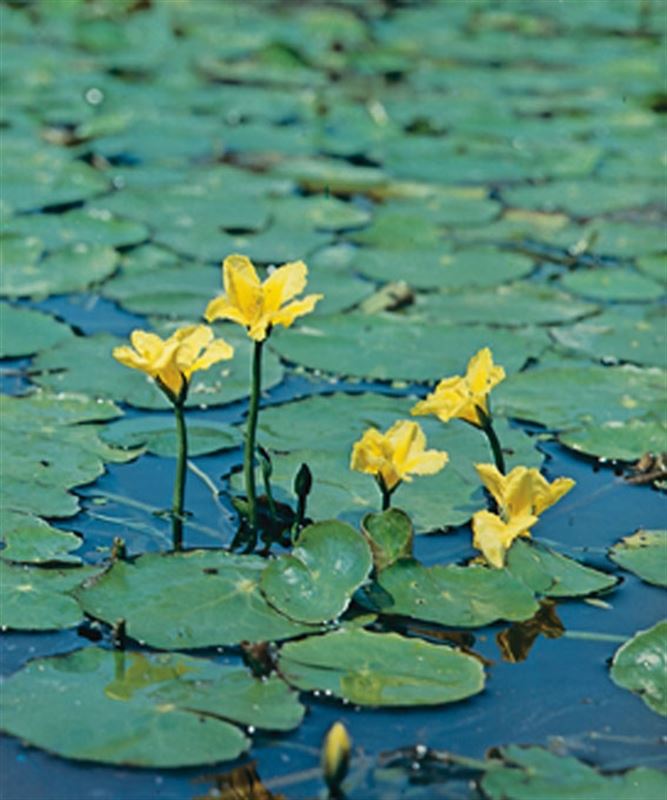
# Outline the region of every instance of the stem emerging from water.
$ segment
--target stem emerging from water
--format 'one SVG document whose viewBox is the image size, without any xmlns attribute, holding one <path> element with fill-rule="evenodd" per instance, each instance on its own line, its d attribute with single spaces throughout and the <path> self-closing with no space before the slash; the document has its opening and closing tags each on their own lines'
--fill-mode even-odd
<svg viewBox="0 0 667 800">
<path fill-rule="evenodd" d="M 248 526 L 251 538 L 252 550 L 256 544 L 257 532 L 256 486 L 255 479 L 255 463 L 256 434 L 261 388 L 261 363 L 263 342 L 254 342 L 251 375 L 251 390 L 248 414 L 244 458 L 244 476 L 248 508 Z"/>
<path fill-rule="evenodd" d="M 174 411 L 176 420 L 178 451 L 172 508 L 172 530 L 173 548 L 176 552 L 182 549 L 183 541 L 184 494 L 185 490 L 187 453 L 187 431 L 185 422 L 184 399 L 178 399 L 174 404 Z"/>
</svg>

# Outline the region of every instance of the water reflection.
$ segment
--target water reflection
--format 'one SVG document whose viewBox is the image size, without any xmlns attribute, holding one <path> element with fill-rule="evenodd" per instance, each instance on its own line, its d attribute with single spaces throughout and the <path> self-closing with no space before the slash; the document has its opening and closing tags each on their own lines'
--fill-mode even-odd
<svg viewBox="0 0 667 800">
<path fill-rule="evenodd" d="M 565 629 L 556 612 L 556 604 L 551 601 L 542 601 L 539 609 L 533 617 L 527 621 L 515 623 L 497 634 L 496 640 L 504 661 L 514 663 L 525 661 L 535 641 L 541 634 L 551 639 L 556 639 L 563 635 Z"/>
<path fill-rule="evenodd" d="M 285 796 L 271 793 L 263 784 L 256 769 L 256 762 L 253 761 L 226 772 L 202 777 L 196 782 L 212 782 L 213 786 L 206 794 L 193 796 L 193 800 L 210 800 L 214 798 L 218 800 L 286 800 Z"/>
</svg>

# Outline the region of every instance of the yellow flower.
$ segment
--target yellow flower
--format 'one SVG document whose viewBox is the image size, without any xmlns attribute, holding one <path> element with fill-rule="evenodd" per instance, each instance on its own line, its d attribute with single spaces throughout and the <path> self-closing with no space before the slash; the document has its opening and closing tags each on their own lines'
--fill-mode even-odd
<svg viewBox="0 0 667 800">
<path fill-rule="evenodd" d="M 465 377 L 455 376 L 441 380 L 434 391 L 424 400 L 417 403 L 410 412 L 414 415 L 435 414 L 443 423 L 455 418 L 462 419 L 478 427 L 483 427 L 484 420 L 480 418 L 478 408 L 488 417 L 488 393 L 506 377 L 503 367 L 493 364 L 492 354 L 489 348 L 484 348 L 470 359 Z"/>
<path fill-rule="evenodd" d="M 207 369 L 216 362 L 232 358 L 234 351 L 233 347 L 222 339 L 214 339 L 212 330 L 206 326 L 200 325 L 180 328 L 166 340 L 161 339 L 158 335 L 140 330 L 133 331 L 130 338 L 133 347 L 123 346 L 114 348 L 113 355 L 118 361 L 129 367 L 140 370 L 151 376 L 172 399 L 182 398 L 188 387 L 192 374 L 197 371 Z"/>
<path fill-rule="evenodd" d="M 205 318 L 210 322 L 217 319 L 229 319 L 246 327 L 250 337 L 257 342 L 264 341 L 274 325 L 291 326 L 295 319 L 311 312 L 323 295 L 311 294 L 300 300 L 290 301 L 304 290 L 307 282 L 307 266 L 301 261 L 289 263 L 274 270 L 262 284 L 251 261 L 245 256 L 235 254 L 227 257 L 223 264 L 223 279 L 225 294 L 210 301 L 205 312 Z"/>
<path fill-rule="evenodd" d="M 528 515 L 539 515 L 555 503 L 575 485 L 575 481 L 569 478 L 558 478 L 550 484 L 536 468 L 516 467 L 507 475 L 502 475 L 496 467 L 490 464 L 476 464 L 476 469 L 484 485 L 496 501 L 504 519 L 508 520 Z"/>
<path fill-rule="evenodd" d="M 530 527 L 536 523 L 539 517 L 532 515 L 525 515 L 511 518 L 507 523 L 500 517 L 485 510 L 475 513 L 472 520 L 473 534 L 473 546 L 481 551 L 488 563 L 492 566 L 499 569 L 504 567 L 506 553 L 516 538 L 530 536 Z"/>
<path fill-rule="evenodd" d="M 420 426 L 414 422 L 402 420 L 397 422 L 384 434 L 375 428 L 368 429 L 359 441 L 354 444 L 351 459 L 351 469 L 376 476 L 382 480 L 387 491 L 395 489 L 402 480 L 411 481 L 410 474 L 423 475 L 435 474 L 443 468 L 448 460 L 448 453 L 434 450 L 425 450 L 426 438 Z"/>
<path fill-rule="evenodd" d="M 349 764 L 351 748 L 351 741 L 345 726 L 340 722 L 336 722 L 329 730 L 325 737 L 322 748 L 321 759 L 323 774 L 327 786 L 333 791 L 337 790 L 347 774 Z"/>
<path fill-rule="evenodd" d="M 476 464 L 476 469 L 483 483 L 498 505 L 499 515 L 484 511 L 477 512 L 473 517 L 472 525 L 474 534 L 473 545 L 482 552 L 489 564 L 500 569 L 504 566 L 506 552 L 517 537 L 531 537 L 530 529 L 538 520 L 540 514 L 554 504 L 574 486 L 575 482 L 568 478 L 558 478 L 551 485 L 537 469 L 517 466 L 506 477 L 492 464 Z"/>
</svg>

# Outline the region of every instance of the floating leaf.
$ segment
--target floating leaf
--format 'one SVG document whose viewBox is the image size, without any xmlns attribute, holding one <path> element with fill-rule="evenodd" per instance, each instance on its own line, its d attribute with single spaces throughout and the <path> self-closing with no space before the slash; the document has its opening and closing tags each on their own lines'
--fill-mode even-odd
<svg viewBox="0 0 667 800">
<path fill-rule="evenodd" d="M 592 767 L 572 757 L 558 756 L 542 748 L 535 747 L 525 748 L 513 745 L 498 749 L 504 763 L 496 765 L 492 761 L 481 782 L 485 796 L 492 800 L 533 800 L 538 797 L 542 800 L 591 800 L 595 798 L 614 798 L 618 800 L 661 800 L 667 788 L 667 779 L 663 772 L 643 767 L 633 769 L 619 775 L 604 775 Z"/>
<path fill-rule="evenodd" d="M 574 560 L 549 549 L 537 542 L 518 539 L 514 542 L 507 555 L 507 570 L 516 578 L 521 581 L 537 594 L 549 597 L 577 597 L 608 590 L 619 582 L 615 577 L 583 565 Z"/>
<path fill-rule="evenodd" d="M 667 689 L 664 678 L 667 659 L 667 621 L 661 621 L 649 629 L 637 633 L 617 650 L 614 656 L 610 674 L 613 681 L 618 685 L 639 695 L 649 708 L 663 716 L 667 716 Z"/>
<path fill-rule="evenodd" d="M 235 556 L 223 551 L 193 551 L 187 553 L 166 555 L 146 554 L 131 562 L 117 562 L 104 575 L 77 591 L 76 595 L 84 610 L 92 616 L 112 623 L 121 617 L 126 619 L 128 635 L 153 647 L 164 649 L 187 649 L 221 645 L 233 645 L 243 641 L 257 642 L 291 638 L 317 629 L 288 620 L 267 604 L 259 589 L 260 578 L 266 562 L 260 557 Z"/>
<path fill-rule="evenodd" d="M 565 289 L 581 296 L 598 300 L 625 301 L 645 301 L 656 300 L 664 294 L 664 288 L 638 272 L 619 268 L 606 268 L 608 269 L 580 270 L 570 273 L 561 279 L 560 283 Z"/>
<path fill-rule="evenodd" d="M 272 606 L 288 617 L 301 622 L 312 623 L 324 622 L 336 618 L 346 609 L 353 593 L 367 577 L 372 565 L 370 550 L 364 538 L 350 526 L 337 521 L 318 522 L 303 530 L 290 553 L 270 562 L 262 574 L 260 585 L 263 593 Z"/>
<path fill-rule="evenodd" d="M 480 692 L 484 686 L 484 672 L 481 664 L 477 659 L 445 646 L 438 646 L 415 639 L 407 639 L 392 633 L 372 633 L 357 629 L 343 629 L 323 636 L 313 637 L 283 646 L 279 660 L 280 671 L 290 683 L 303 690 L 320 690 L 360 705 L 373 706 L 407 706 L 444 704 L 460 700 Z"/>
<path fill-rule="evenodd" d="M 35 660 L 6 681 L 3 696 L 3 725 L 8 732 L 57 755 L 89 761 L 147 767 L 171 768 L 204 764 L 237 758 L 251 743 L 244 733 L 224 718 L 262 725 L 268 701 L 280 702 L 297 725 L 300 718 L 298 705 L 286 687 L 276 693 L 276 678 L 265 685 L 240 671 L 183 655 L 112 652 L 90 647 L 67 655 Z M 201 708 L 214 698 L 213 708 Z"/>
<path fill-rule="evenodd" d="M 57 562 L 62 563 L 80 563 L 81 559 L 70 552 L 81 547 L 81 539 L 73 533 L 54 528 L 45 521 L 33 515 L 2 509 L 0 513 L 0 537 L 4 545 L 0 553 L 0 558 L 14 562 L 35 563 Z"/>
<path fill-rule="evenodd" d="M 69 326 L 44 313 L 28 308 L 19 308 L 3 302 L 0 306 L 0 358 L 13 358 L 23 356 L 27 356 L 55 345 L 71 337 L 72 332 Z"/>
<path fill-rule="evenodd" d="M 414 533 L 411 520 L 406 513 L 398 509 L 390 509 L 381 513 L 367 514 L 363 519 L 361 525 L 361 531 L 366 538 L 372 551 L 374 567 L 379 572 L 391 566 L 400 559 L 411 558 L 412 554 Z"/>
<path fill-rule="evenodd" d="M 0 589 L 2 596 L 0 604 L 0 627 L 18 630 L 51 630 L 69 628 L 83 621 L 83 613 L 79 605 L 69 592 L 98 570 L 91 567 L 74 567 L 67 569 L 51 569 L 13 565 L 0 560 Z"/>
<path fill-rule="evenodd" d="M 501 619 L 514 621 L 530 619 L 539 607 L 532 590 L 521 581 L 504 570 L 497 570 L 475 565 L 466 567 L 453 565 L 426 567 L 411 559 L 399 561 L 381 572 L 377 579 L 378 584 L 383 591 L 380 595 L 382 602 L 378 610 L 386 614 L 395 614 L 438 623 L 444 626 L 465 627 L 480 627 Z"/>
<path fill-rule="evenodd" d="M 129 448 L 145 447 L 147 451 L 159 456 L 168 457 L 177 457 L 178 445 L 173 415 L 154 414 L 150 416 L 145 415 L 119 420 L 102 429 L 100 435 L 105 442 L 116 447 Z M 188 445 L 188 452 L 190 456 L 204 455 L 239 446 L 242 442 L 242 435 L 238 429 L 226 424 L 212 421 L 205 421 L 197 418 L 187 421 Z"/>
<path fill-rule="evenodd" d="M 660 586 L 667 587 L 667 530 L 641 530 L 622 539 L 609 551 L 609 557 L 623 568 L 634 573 L 646 582 Z"/>
<path fill-rule="evenodd" d="M 600 425 L 590 424 L 559 434 L 558 438 L 560 442 L 576 451 L 603 458 L 627 461 L 635 461 L 647 452 L 659 453 L 664 446 L 667 434 L 667 424 L 661 421 L 653 420 L 632 419 L 624 423 L 613 420 Z"/>
</svg>

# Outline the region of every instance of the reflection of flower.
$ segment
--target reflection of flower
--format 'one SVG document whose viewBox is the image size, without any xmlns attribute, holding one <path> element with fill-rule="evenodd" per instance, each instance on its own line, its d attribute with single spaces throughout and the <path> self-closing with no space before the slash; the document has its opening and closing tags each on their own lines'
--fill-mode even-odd
<svg viewBox="0 0 667 800">
<path fill-rule="evenodd" d="M 490 464 L 477 464 L 476 469 L 484 485 L 495 499 L 504 518 L 508 519 L 530 514 L 539 515 L 555 503 L 575 485 L 575 481 L 569 478 L 558 478 L 550 484 L 536 468 L 516 467 L 507 475 L 501 474 L 497 468 Z"/>
<path fill-rule="evenodd" d="M 307 266 L 301 261 L 289 263 L 274 270 L 262 284 L 252 263 L 246 256 L 235 254 L 225 258 L 223 265 L 223 279 L 225 294 L 212 300 L 206 308 L 205 317 L 209 322 L 218 319 L 229 319 L 246 327 L 250 337 L 257 342 L 264 341 L 274 325 L 290 326 L 296 318 L 311 312 L 323 295 L 311 294 L 300 300 L 289 302 L 304 290 L 307 282 Z"/>
<path fill-rule="evenodd" d="M 435 414 L 443 423 L 455 418 L 462 419 L 478 427 L 484 427 L 486 421 L 480 417 L 478 408 L 483 412 L 484 416 L 488 417 L 488 393 L 505 378 L 504 368 L 493 364 L 492 354 L 490 348 L 484 348 L 470 359 L 465 377 L 455 376 L 441 380 L 436 387 L 435 391 L 428 395 L 426 399 L 417 403 L 410 412 L 414 415 Z"/>
<path fill-rule="evenodd" d="M 536 468 L 515 467 L 506 477 L 492 464 L 477 464 L 476 468 L 484 485 L 491 494 L 498 505 L 499 515 L 484 511 L 477 512 L 473 517 L 472 524 L 474 536 L 473 545 L 482 552 L 488 563 L 497 568 L 504 567 L 506 553 L 517 537 L 530 537 L 530 529 L 538 520 L 540 514 L 555 503 L 573 487 L 575 482 L 568 478 L 559 478 L 550 484 Z"/>
<path fill-rule="evenodd" d="M 350 465 L 354 470 L 377 476 L 383 482 L 385 490 L 392 492 L 402 480 L 411 481 L 411 474 L 426 475 L 437 473 L 444 467 L 448 460 L 447 452 L 432 450 L 425 450 L 426 438 L 420 426 L 413 421 L 399 420 L 384 434 L 375 428 L 368 429 L 354 445 Z"/>
<path fill-rule="evenodd" d="M 197 371 L 207 369 L 216 362 L 233 358 L 234 348 L 222 339 L 214 339 L 212 330 L 206 325 L 184 327 L 175 331 L 166 341 L 155 334 L 139 330 L 132 331 L 131 338 L 132 347 L 126 346 L 115 347 L 112 355 L 120 362 L 129 367 L 143 371 L 149 375 L 174 399 L 181 397 L 188 386 L 192 374 Z"/>
</svg>

